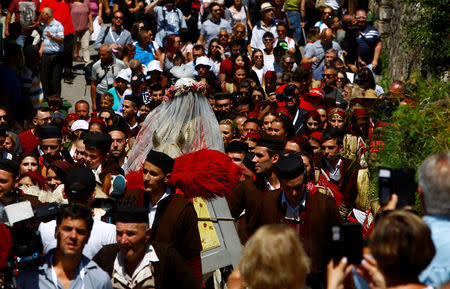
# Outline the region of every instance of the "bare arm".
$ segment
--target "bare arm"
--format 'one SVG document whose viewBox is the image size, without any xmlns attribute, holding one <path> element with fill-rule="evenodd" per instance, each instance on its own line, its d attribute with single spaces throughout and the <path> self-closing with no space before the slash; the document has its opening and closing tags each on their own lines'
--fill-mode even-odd
<svg viewBox="0 0 450 289">
<path fill-rule="evenodd" d="M 317 61 L 319 59 L 315 56 L 311 57 L 313 58 L 304 57 L 302 58 L 301 63 L 304 64 L 311 64 Z"/>
<path fill-rule="evenodd" d="M 5 37 L 9 37 L 9 26 L 12 16 L 12 12 L 9 10 L 8 10 L 5 21 Z"/>
<path fill-rule="evenodd" d="M 203 47 L 205 43 L 204 42 L 205 38 L 203 34 L 202 33 L 199 37 L 199 39 L 198 39 L 196 44 L 203 45 Z"/>
<path fill-rule="evenodd" d="M 161 0 L 157 0 L 155 1 L 154 1 L 148 5 L 147 6 L 145 9 L 145 14 L 153 14 L 154 12 L 154 8 L 159 4 Z"/>
<path fill-rule="evenodd" d="M 373 70 L 374 69 L 377 67 L 379 58 L 382 50 L 382 41 L 378 42 L 374 50 L 374 55 L 372 63 Z"/>
<path fill-rule="evenodd" d="M 103 6 L 103 0 L 99 0 L 101 1 L 98 1 L 98 5 L 99 7 L 97 19 L 99 24 L 102 24 L 103 20 L 102 22 Z"/>
<path fill-rule="evenodd" d="M 50 38 L 52 40 L 58 43 L 58 44 L 62 44 L 64 41 L 64 37 L 59 37 L 52 35 L 48 30 L 46 33 L 46 36 Z"/>
<path fill-rule="evenodd" d="M 92 110 L 95 111 L 97 110 L 96 97 L 96 86 L 97 86 L 95 82 L 93 81 L 91 81 L 91 96 L 92 106 Z"/>
<path fill-rule="evenodd" d="M 41 57 L 42 57 L 44 50 L 44 41 L 42 41 L 40 46 L 39 53 Z"/>
<path fill-rule="evenodd" d="M 304 27 L 306 14 L 306 6 L 305 2 L 307 1 L 304 0 L 299 0 L 300 2 L 300 10 L 302 22 L 301 20 L 301 26 Z"/>
<path fill-rule="evenodd" d="M 247 23 L 249 27 L 250 30 L 253 30 L 253 26 L 251 22 L 250 17 L 249 11 L 250 10 L 246 9 Z"/>
</svg>

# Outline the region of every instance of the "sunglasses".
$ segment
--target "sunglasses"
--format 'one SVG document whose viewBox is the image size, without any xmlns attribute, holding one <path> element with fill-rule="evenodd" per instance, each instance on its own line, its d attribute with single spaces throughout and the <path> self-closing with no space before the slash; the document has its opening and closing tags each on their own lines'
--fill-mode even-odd
<svg viewBox="0 0 450 289">
<path fill-rule="evenodd" d="M 224 37 L 228 37 L 228 35 L 224 34 L 219 34 L 219 37 L 222 37 L 220 38 Z"/>
<path fill-rule="evenodd" d="M 308 122 L 307 125 L 310 126 L 318 126 L 318 123 L 314 122 L 316 123 L 310 122 Z"/>
<path fill-rule="evenodd" d="M 273 38 L 266 38 L 265 37 L 264 42 L 272 42 L 273 40 Z"/>
<path fill-rule="evenodd" d="M 295 63 L 292 61 L 290 62 L 285 62 L 287 66 L 288 65 L 293 65 Z"/>
<path fill-rule="evenodd" d="M 244 31 L 236 31 L 237 34 L 244 34 L 246 32 Z"/>
<path fill-rule="evenodd" d="M 276 30 L 278 34 L 279 33 L 282 32 L 283 33 L 287 30 L 281 29 L 283 30 Z"/>
<path fill-rule="evenodd" d="M 115 19 L 123 19 L 125 17 L 119 16 L 114 16 Z"/>
<path fill-rule="evenodd" d="M 333 74 L 322 74 L 322 77 L 325 78 L 329 78 L 333 76 Z"/>
<path fill-rule="evenodd" d="M 338 81 L 343 81 L 346 79 L 342 77 L 338 77 L 337 80 Z"/>
<path fill-rule="evenodd" d="M 56 145 L 43 145 L 41 146 L 42 150 L 46 151 L 46 150 L 50 149 L 54 150 L 58 148 L 60 146 Z"/>
<path fill-rule="evenodd" d="M 221 46 L 217 46 L 213 45 L 212 48 L 215 49 L 219 49 L 220 47 Z"/>
<path fill-rule="evenodd" d="M 2 116 L 0 116 L 0 119 L 5 119 L 6 120 L 8 116 L 6 115 Z"/>
</svg>

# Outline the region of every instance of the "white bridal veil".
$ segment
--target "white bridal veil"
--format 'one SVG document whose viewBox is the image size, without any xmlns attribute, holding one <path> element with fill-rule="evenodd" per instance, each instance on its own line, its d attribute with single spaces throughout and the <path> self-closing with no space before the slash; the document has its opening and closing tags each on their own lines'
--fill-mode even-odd
<svg viewBox="0 0 450 289">
<path fill-rule="evenodd" d="M 188 89 L 196 83 L 192 78 L 181 78 L 176 82 L 175 86 L 179 87 L 179 90 L 174 98 L 160 105 L 150 112 L 146 118 L 138 135 L 135 143 L 128 157 L 128 161 L 125 168 L 125 173 L 132 171 L 136 171 L 141 169 L 148 153 L 152 149 L 165 153 L 174 158 L 175 158 L 185 153 L 192 152 L 207 148 L 224 152 L 223 138 L 216 118 L 207 98 L 199 91 L 191 92 L 193 91 Z"/>
</svg>

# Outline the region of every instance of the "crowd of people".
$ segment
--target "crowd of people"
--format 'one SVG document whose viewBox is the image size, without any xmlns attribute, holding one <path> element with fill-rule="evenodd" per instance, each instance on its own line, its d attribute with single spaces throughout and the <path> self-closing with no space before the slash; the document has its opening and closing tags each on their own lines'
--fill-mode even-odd
<svg viewBox="0 0 450 289">
<path fill-rule="evenodd" d="M 239 173 L 237 184 L 224 183 L 231 191 L 226 198 L 243 250 L 240 264 L 229 277 L 228 288 L 329 288 L 432 288 L 437 288 L 450 280 L 448 255 L 450 187 L 448 183 L 449 152 L 428 157 L 420 167 L 418 193 L 422 198 L 423 220 L 409 211 L 396 210 L 397 195 L 393 194 L 388 205 L 378 203 L 374 181 L 377 153 L 383 149 L 385 128 L 393 123 L 392 115 L 399 105 L 414 105 L 401 81 L 393 81 L 387 93 L 376 83 L 381 71 L 382 39 L 373 24 L 374 17 L 352 0 L 344 4 L 339 1 L 274 0 L 270 2 L 235 0 L 192 1 L 12 0 L 7 5 L 4 32 L 4 60 L 0 68 L 0 209 L 26 199 L 37 213 L 43 204 L 57 204 L 59 213 L 53 220 L 42 219 L 35 224 L 43 246 L 39 265 L 21 268 L 16 281 L 17 288 L 192 288 L 220 286 L 202 273 L 202 242 L 197 215 L 191 198 L 170 181 L 179 155 L 202 149 L 220 150 L 232 162 L 227 169 Z M 360 265 L 349 264 L 346 258 L 333 262 L 329 227 L 345 222 L 361 223 L 363 238 L 370 241 Z M 75 66 L 83 69 L 89 97 L 81 87 L 74 103 L 64 100 L 61 81 L 73 86 Z M 6 226 L 1 225 L 0 267 L 7 273 L 6 260 L 13 258 L 14 236 Z M 228 277 L 222 269 L 223 285 Z M 0 217 L 6 223 L 5 212 Z"/>
</svg>

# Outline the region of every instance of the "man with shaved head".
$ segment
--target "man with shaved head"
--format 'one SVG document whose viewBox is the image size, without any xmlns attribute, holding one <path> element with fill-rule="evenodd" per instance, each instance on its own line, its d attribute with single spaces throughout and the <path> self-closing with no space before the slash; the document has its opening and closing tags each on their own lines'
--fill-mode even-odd
<svg viewBox="0 0 450 289">
<path fill-rule="evenodd" d="M 325 52 L 331 48 L 337 51 L 339 57 L 342 53 L 340 45 L 336 42 L 332 40 L 334 36 L 332 30 L 329 28 L 327 28 L 322 31 L 320 35 L 320 39 L 315 42 L 311 45 L 305 47 L 304 56 L 302 60 L 302 64 L 310 64 L 313 70 L 313 79 L 322 79 L 323 66 L 325 65 Z"/>
</svg>

